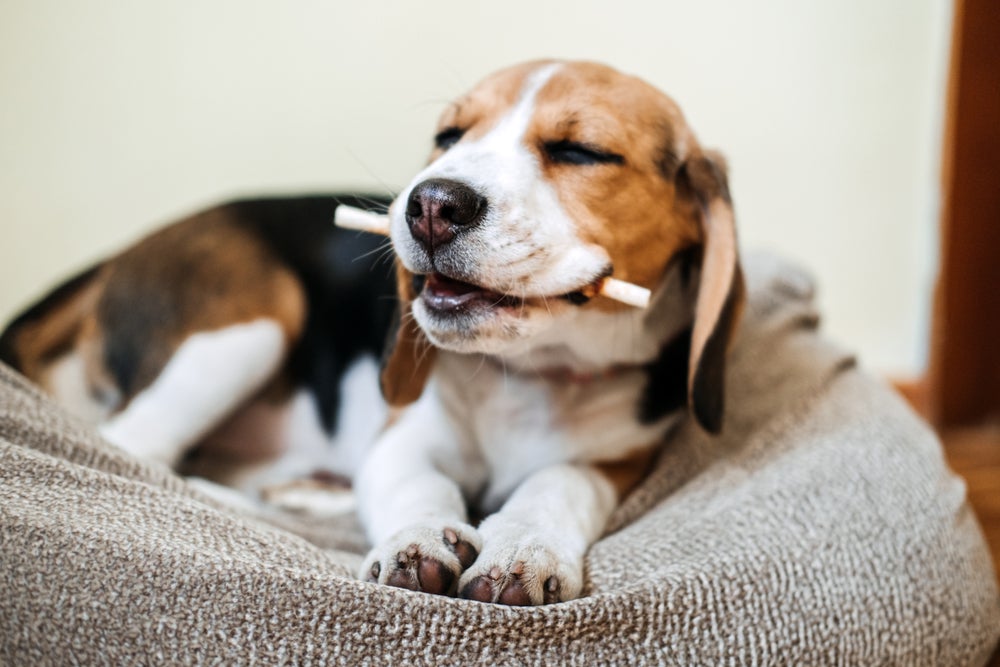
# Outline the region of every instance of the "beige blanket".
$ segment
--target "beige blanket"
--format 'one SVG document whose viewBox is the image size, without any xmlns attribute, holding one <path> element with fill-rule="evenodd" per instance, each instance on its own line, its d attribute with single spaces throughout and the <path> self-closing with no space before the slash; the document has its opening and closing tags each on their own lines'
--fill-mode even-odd
<svg viewBox="0 0 1000 667">
<path fill-rule="evenodd" d="M 888 388 L 856 368 L 851 358 L 818 337 L 808 278 L 763 256 L 747 262 L 752 302 L 730 366 L 726 434 L 713 440 L 687 424 L 672 435 L 655 472 L 620 508 L 608 533 L 590 552 L 584 598 L 541 608 L 508 608 L 375 586 L 352 579 L 365 546 L 354 522 L 308 522 L 288 515 L 250 516 L 220 507 L 168 471 L 127 457 L 51 404 L 12 372 L 0 368 L 0 665 L 141 664 L 578 664 L 966 665 L 983 663 L 1000 633 L 1000 598 L 992 565 L 960 480 L 947 471 L 937 439 Z"/>
</svg>

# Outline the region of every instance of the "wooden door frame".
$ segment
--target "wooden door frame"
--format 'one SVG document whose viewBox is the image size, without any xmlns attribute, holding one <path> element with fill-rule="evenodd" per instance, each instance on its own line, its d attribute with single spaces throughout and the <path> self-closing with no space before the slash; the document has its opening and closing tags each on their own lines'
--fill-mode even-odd
<svg viewBox="0 0 1000 667">
<path fill-rule="evenodd" d="M 941 176 L 942 192 L 939 274 L 934 298 L 928 372 L 921 381 L 900 387 L 915 406 L 939 428 L 972 425 L 1000 417 L 1000 3 L 995 0 L 955 0 Z"/>
</svg>

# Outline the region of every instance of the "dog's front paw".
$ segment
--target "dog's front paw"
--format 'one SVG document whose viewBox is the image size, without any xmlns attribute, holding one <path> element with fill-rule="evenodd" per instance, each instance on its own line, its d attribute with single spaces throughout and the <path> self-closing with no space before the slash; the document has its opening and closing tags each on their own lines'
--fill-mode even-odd
<svg viewBox="0 0 1000 667">
<path fill-rule="evenodd" d="M 371 582 L 435 594 L 453 595 L 459 575 L 474 562 L 483 543 L 476 530 L 466 524 L 454 522 L 443 526 L 422 525 L 405 528 L 370 551 L 362 567 L 360 578 Z"/>
<path fill-rule="evenodd" d="M 578 596 L 582 588 L 583 568 L 580 559 L 560 555 L 554 550 L 526 536 L 498 544 L 487 538 L 485 549 L 478 559 L 461 577 L 458 588 L 462 597 L 478 601 L 520 606 L 547 604 L 573 599 Z"/>
</svg>

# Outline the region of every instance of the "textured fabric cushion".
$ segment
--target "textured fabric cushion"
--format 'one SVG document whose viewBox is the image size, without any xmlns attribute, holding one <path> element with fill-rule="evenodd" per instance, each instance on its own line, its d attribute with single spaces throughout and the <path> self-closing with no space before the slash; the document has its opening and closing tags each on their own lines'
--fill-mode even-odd
<svg viewBox="0 0 1000 667">
<path fill-rule="evenodd" d="M 311 523 L 287 514 L 248 515 L 220 506 L 165 469 L 130 458 L 105 443 L 6 369 L 0 369 L 0 663 L 24 665 L 192 663 L 231 664 L 616 664 L 982 664 L 1000 633 L 1000 599 L 989 555 L 958 478 L 948 472 L 936 438 L 891 391 L 856 368 L 852 358 L 818 337 L 809 279 L 766 256 L 747 261 L 751 300 L 729 371 L 728 409 L 724 435 L 713 440 L 688 423 L 671 435 L 653 475 L 625 502 L 587 558 L 587 587 L 580 600 L 539 608 L 510 608 L 414 593 L 357 582 L 352 576 L 365 546 L 354 519 Z"/>
</svg>

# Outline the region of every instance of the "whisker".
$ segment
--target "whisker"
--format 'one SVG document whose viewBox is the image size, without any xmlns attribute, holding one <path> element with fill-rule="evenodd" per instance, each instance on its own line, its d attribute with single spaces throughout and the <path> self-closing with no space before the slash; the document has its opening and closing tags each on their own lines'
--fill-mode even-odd
<svg viewBox="0 0 1000 667">
<path fill-rule="evenodd" d="M 362 194 L 353 195 L 353 197 L 357 202 L 371 209 L 372 214 L 373 213 L 384 215 L 388 213 L 389 205 L 383 201 L 371 198 Z M 396 194 L 388 190 L 387 194 L 394 199 Z M 384 184 L 382 188 L 386 187 Z M 349 204 L 343 204 L 349 206 Z"/>
<path fill-rule="evenodd" d="M 433 346 L 425 337 L 422 341 L 418 340 L 418 354 L 415 365 L 418 367 L 424 362 L 430 353 Z"/>
<path fill-rule="evenodd" d="M 480 361 L 478 365 L 474 371 L 468 379 L 470 382 L 474 380 L 482 369 L 485 367 L 486 361 L 486 355 L 482 354 L 480 357 Z"/>
<path fill-rule="evenodd" d="M 375 261 L 374 264 L 376 266 L 384 262 L 391 263 L 395 261 L 395 257 L 394 248 L 390 245 L 386 247 Z"/>
<path fill-rule="evenodd" d="M 346 152 L 353 158 L 366 173 L 379 183 L 386 193 L 391 199 L 395 199 L 398 194 L 373 171 L 352 149 L 345 147 Z M 375 203 L 379 206 L 384 206 L 384 204 L 377 202 L 369 202 L 371 203 Z"/>
<path fill-rule="evenodd" d="M 381 254 L 384 254 L 387 250 L 390 251 L 392 250 L 391 240 L 386 239 L 377 246 L 371 250 L 361 254 L 354 258 L 352 261 L 356 262 L 367 258 L 379 252 L 381 259 Z"/>
</svg>

